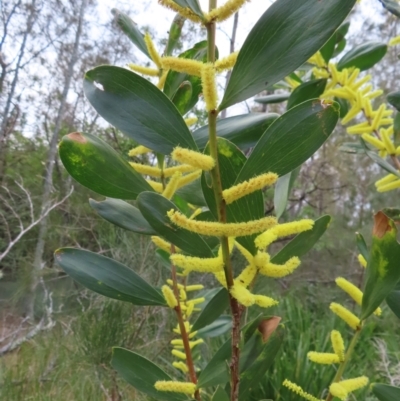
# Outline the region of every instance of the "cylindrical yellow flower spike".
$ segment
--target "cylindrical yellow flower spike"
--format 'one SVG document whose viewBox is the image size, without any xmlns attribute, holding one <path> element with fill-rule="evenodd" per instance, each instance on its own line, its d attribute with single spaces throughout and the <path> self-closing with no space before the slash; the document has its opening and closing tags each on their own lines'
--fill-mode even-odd
<svg viewBox="0 0 400 401">
<path fill-rule="evenodd" d="M 190 126 L 194 124 L 198 121 L 198 118 L 196 117 L 190 117 L 188 118 L 187 118 L 184 120 L 187 126 Z"/>
<path fill-rule="evenodd" d="M 173 292 L 169 286 L 165 285 L 163 286 L 162 287 L 162 292 L 165 299 L 169 307 L 173 309 L 178 306 L 178 302 Z"/>
<path fill-rule="evenodd" d="M 365 259 L 363 255 L 359 254 L 357 257 L 360 264 L 361 264 L 365 269 L 367 265 L 367 261 Z"/>
<path fill-rule="evenodd" d="M 291 257 L 288 261 L 281 265 L 270 263 L 270 262 L 263 266 L 259 268 L 259 272 L 264 275 L 268 277 L 277 278 L 281 278 L 293 273 L 295 269 L 299 266 L 301 262 L 298 257 Z"/>
<path fill-rule="evenodd" d="M 147 49 L 151 58 L 156 65 L 157 65 L 158 69 L 161 69 L 162 67 L 161 57 L 157 51 L 149 33 L 147 31 L 144 36 L 144 40 L 146 44 Z"/>
<path fill-rule="evenodd" d="M 194 271 L 206 273 L 211 273 L 215 272 L 222 271 L 224 264 L 222 258 L 218 257 L 214 258 L 205 258 L 193 257 L 180 254 L 174 254 L 170 256 L 171 262 L 175 265 L 179 267 L 188 271 Z"/>
<path fill-rule="evenodd" d="M 400 36 L 395 36 L 397 37 L 393 37 L 392 40 L 391 38 L 388 44 L 390 46 L 394 46 L 400 44 Z"/>
<path fill-rule="evenodd" d="M 196 284 L 198 285 L 190 285 L 186 286 L 185 291 L 186 289 L 186 292 L 198 291 L 204 289 L 204 286 L 200 284 Z"/>
<path fill-rule="evenodd" d="M 353 284 L 347 280 L 341 277 L 337 277 L 335 281 L 338 286 L 345 292 L 359 305 L 361 305 L 363 296 L 363 294 L 361 290 Z"/>
<path fill-rule="evenodd" d="M 338 383 L 334 383 L 332 384 L 331 384 L 329 389 L 331 394 L 335 397 L 339 398 L 340 400 L 345 401 L 347 398 L 349 392 Z"/>
<path fill-rule="evenodd" d="M 362 133 L 362 138 L 367 142 L 374 146 L 375 147 L 380 150 L 385 150 L 386 148 L 384 143 L 380 140 L 376 138 L 369 134 L 364 133 L 363 135 Z"/>
<path fill-rule="evenodd" d="M 239 243 L 235 241 L 235 245 L 240 252 L 246 259 L 248 262 L 248 263 L 252 264 L 253 262 L 253 255 L 245 248 Z"/>
<path fill-rule="evenodd" d="M 218 102 L 218 98 L 216 82 L 216 76 L 214 67 L 212 63 L 207 63 L 202 65 L 201 74 L 202 86 L 204 99 L 206 106 L 206 111 L 212 111 L 217 109 Z"/>
<path fill-rule="evenodd" d="M 380 135 L 387 151 L 389 155 L 395 155 L 396 153 L 396 149 L 394 145 L 394 144 L 390 138 L 390 135 L 393 135 L 393 127 L 390 128 L 392 129 L 380 129 Z"/>
<path fill-rule="evenodd" d="M 171 354 L 180 359 L 186 360 L 186 354 L 183 352 L 173 349 L 171 352 Z"/>
<path fill-rule="evenodd" d="M 211 222 L 191 220 L 178 211 L 170 210 L 167 214 L 173 223 L 183 228 L 196 233 L 209 236 L 215 236 L 219 237 L 223 236 L 230 237 L 235 237 L 251 235 L 267 229 L 275 225 L 277 220 L 273 217 L 265 217 L 258 220 L 239 223 L 226 223 L 226 224 L 215 222 Z"/>
<path fill-rule="evenodd" d="M 346 308 L 339 304 L 334 302 L 330 304 L 330 308 L 332 311 L 334 313 L 347 323 L 349 326 L 355 330 L 359 329 L 361 323 L 359 318 L 356 316 Z"/>
<path fill-rule="evenodd" d="M 191 395 L 192 394 L 196 391 L 196 386 L 194 383 L 188 382 L 166 381 L 157 381 L 154 386 L 158 391 L 173 392 L 182 393 Z"/>
<path fill-rule="evenodd" d="M 158 89 L 162 90 L 164 87 L 169 71 L 170 70 L 164 70 L 156 86 L 157 86 Z"/>
<path fill-rule="evenodd" d="M 364 387 L 368 384 L 369 380 L 367 376 L 363 376 L 355 378 L 341 381 L 339 384 L 348 391 L 351 392 L 359 389 Z"/>
<path fill-rule="evenodd" d="M 146 180 L 147 182 L 156 192 L 161 193 L 163 192 L 163 185 L 161 183 L 153 181 L 154 180 Z"/>
<path fill-rule="evenodd" d="M 309 401 L 322 401 L 322 400 L 317 398 L 306 392 L 299 386 L 294 383 L 293 383 L 288 380 L 286 378 L 282 384 L 286 387 L 293 392 L 297 394 L 301 397 Z"/>
<path fill-rule="evenodd" d="M 156 236 L 151 236 L 151 239 L 154 244 L 159 248 L 165 251 L 166 252 L 171 253 L 171 244 L 160 237 Z"/>
<path fill-rule="evenodd" d="M 194 60 L 182 58 L 172 57 L 163 57 L 162 60 L 162 65 L 164 69 L 170 69 L 181 73 L 185 73 L 194 76 L 201 76 L 202 68 L 204 64 L 202 62 Z"/>
<path fill-rule="evenodd" d="M 215 165 L 215 160 L 210 156 L 191 150 L 179 147 L 176 147 L 173 151 L 171 155 L 173 159 L 181 163 L 189 164 L 194 167 L 202 170 L 207 171 L 211 170 Z"/>
<path fill-rule="evenodd" d="M 165 7 L 170 9 L 178 13 L 182 16 L 194 22 L 198 23 L 202 22 L 201 18 L 192 12 L 189 8 L 180 6 L 172 0 L 159 0 L 159 3 Z"/>
<path fill-rule="evenodd" d="M 223 287 L 227 288 L 227 284 L 225 275 L 224 271 L 220 271 L 222 272 L 213 273 L 216 279 Z"/>
<path fill-rule="evenodd" d="M 343 339 L 340 332 L 336 330 L 332 330 L 331 335 L 331 339 L 332 345 L 336 355 L 338 356 L 340 362 L 343 362 L 345 359 L 345 348 Z"/>
<path fill-rule="evenodd" d="M 400 188 L 400 179 L 397 180 L 392 182 L 385 185 L 377 186 L 377 191 L 380 192 L 384 192 L 399 188 Z"/>
<path fill-rule="evenodd" d="M 180 370 L 184 373 L 188 373 L 188 369 L 187 365 L 183 362 L 179 361 L 181 362 L 173 362 L 172 365 L 176 368 Z"/>
<path fill-rule="evenodd" d="M 239 199 L 245 196 L 263 188 L 271 185 L 277 181 L 278 175 L 274 173 L 266 173 L 259 176 L 253 178 L 247 181 L 245 181 L 230 188 L 223 191 L 223 198 L 226 200 L 226 204 L 230 204 Z"/>
<path fill-rule="evenodd" d="M 133 157 L 138 155 L 147 153 L 152 152 L 152 150 L 144 146 L 140 145 L 132 149 L 128 152 L 128 156 Z"/>
<path fill-rule="evenodd" d="M 202 172 L 201 170 L 197 170 L 192 173 L 182 176 L 178 184 L 178 189 L 185 186 L 199 178 L 201 176 Z"/>
<path fill-rule="evenodd" d="M 228 0 L 224 5 L 213 10 L 209 13 L 206 16 L 206 21 L 210 22 L 211 21 L 216 21 L 220 22 L 224 21 L 229 18 L 239 10 L 246 2 L 251 0 Z"/>
<path fill-rule="evenodd" d="M 179 181 L 182 176 L 182 172 L 176 171 L 173 175 L 166 186 L 162 194 L 166 199 L 171 199 L 175 193 L 177 189 Z"/>
<path fill-rule="evenodd" d="M 145 67 L 131 63 L 129 63 L 128 66 L 131 70 L 148 76 L 157 76 L 159 75 L 159 71 L 160 70 L 147 67 Z"/>
<path fill-rule="evenodd" d="M 310 351 L 307 355 L 308 359 L 313 362 L 320 364 L 335 364 L 340 363 L 340 360 L 337 354 L 333 353 L 323 353 Z"/>
<path fill-rule="evenodd" d="M 258 270 L 256 266 L 252 264 L 250 264 L 245 268 L 235 280 L 238 284 L 245 287 L 246 288 L 251 284 L 254 279 L 256 275 Z"/>
<path fill-rule="evenodd" d="M 238 55 L 239 52 L 233 52 L 228 56 L 222 59 L 216 61 L 214 64 L 216 71 L 219 72 L 233 68 L 236 62 Z"/>
<path fill-rule="evenodd" d="M 133 162 L 129 162 L 129 163 L 138 173 L 151 176 L 154 177 L 161 177 L 161 170 L 157 167 L 147 165 Z"/>
<path fill-rule="evenodd" d="M 243 286 L 239 285 L 240 284 L 235 284 L 230 290 L 231 295 L 241 304 L 247 307 L 254 305 L 255 301 L 255 298 L 253 294 Z"/>
<path fill-rule="evenodd" d="M 254 303 L 263 308 L 268 308 L 277 305 L 279 302 L 269 297 L 261 295 L 254 295 Z"/>
</svg>

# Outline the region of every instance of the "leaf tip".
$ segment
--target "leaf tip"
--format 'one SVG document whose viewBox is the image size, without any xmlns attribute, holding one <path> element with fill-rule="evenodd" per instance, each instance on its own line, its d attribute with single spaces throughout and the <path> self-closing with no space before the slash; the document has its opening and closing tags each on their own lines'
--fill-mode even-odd
<svg viewBox="0 0 400 401">
<path fill-rule="evenodd" d="M 87 143 L 87 140 L 81 133 L 77 132 L 73 132 L 75 133 L 71 133 L 67 135 L 66 136 L 66 137 L 73 141 L 78 142 L 83 144 Z"/>
</svg>

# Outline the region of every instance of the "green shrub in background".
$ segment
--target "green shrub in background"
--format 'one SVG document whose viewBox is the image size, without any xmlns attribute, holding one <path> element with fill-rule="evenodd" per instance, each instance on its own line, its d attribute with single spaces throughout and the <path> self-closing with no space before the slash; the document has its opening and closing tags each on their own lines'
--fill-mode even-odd
<svg viewBox="0 0 400 401">
<path fill-rule="evenodd" d="M 128 155 L 149 154 L 149 164 L 130 163 L 99 138 L 86 132 L 65 135 L 59 146 L 60 157 L 69 174 L 83 185 L 108 199 L 99 202 L 91 200 L 91 205 L 101 217 L 125 229 L 149 236 L 158 248 L 157 254 L 170 271 L 170 278 L 159 289 L 120 262 L 82 249 L 63 248 L 56 251 L 56 262 L 73 278 L 88 288 L 107 297 L 146 307 L 169 307 L 175 315 L 177 323 L 171 341 L 173 370 L 166 371 L 138 353 L 119 347 L 113 349 L 112 365 L 121 376 L 138 390 L 157 400 L 248 400 L 273 365 L 291 324 L 263 311 L 279 304 L 265 284 L 259 293 L 256 282 L 282 278 L 294 272 L 300 266 L 300 259 L 321 237 L 330 223 L 330 216 L 291 222 L 279 221 L 285 209 L 289 191 L 295 177 L 292 173 L 314 154 L 330 136 L 340 117 L 345 124 L 362 112 L 367 120 L 348 128 L 349 133 L 361 134 L 362 143 L 354 149 L 361 149 L 391 173 L 376 184 L 379 191 L 395 190 L 400 176 L 395 122 L 385 105 L 375 109 L 370 101 L 379 95 L 359 73 L 380 60 L 386 52 L 386 45 L 370 44 L 345 54 L 337 64 L 329 61 L 342 50 L 347 27 L 343 23 L 356 1 L 278 0 L 262 15 L 248 36 L 239 52 L 220 58 L 216 46 L 216 25 L 230 17 L 245 4 L 245 0 L 229 0 L 218 8 L 215 0 L 210 0 L 208 13 L 203 12 L 196 0 L 160 0 L 162 5 L 207 28 L 207 39 L 176 57 L 171 55 L 181 32 L 175 18 L 165 54 L 159 54 L 148 33 L 143 36 L 127 16 L 114 10 L 120 26 L 138 48 L 154 62 L 154 68 L 130 64 L 130 70 L 113 66 L 101 66 L 87 72 L 84 81 L 85 94 L 98 113 L 110 123 L 139 144 Z M 367 267 L 364 293 L 348 280 L 338 277 L 337 284 L 362 310 L 353 312 L 340 303 L 332 302 L 329 308 L 348 326 L 332 326 L 323 344 L 315 344 L 306 352 L 308 330 L 313 330 L 312 324 L 305 325 L 297 342 L 297 370 L 281 378 L 281 387 L 311 401 L 339 399 L 346 400 L 351 393 L 367 386 L 369 379 L 366 375 L 353 376 L 351 365 L 359 361 L 353 355 L 356 344 L 368 329 L 372 314 L 381 315 L 380 305 L 388 297 L 389 306 L 398 314 L 399 304 L 396 286 L 400 279 L 400 244 L 396 241 L 399 210 L 385 209 L 375 215 L 372 243 L 369 250 L 361 236 L 357 237 L 361 263 Z M 288 101 L 287 112 L 280 116 L 247 114 L 222 120 L 217 118 L 221 111 L 283 82 L 295 90 L 279 99 Z M 310 362 L 337 367 L 329 382 L 316 380 L 304 389 L 296 383 L 306 354 Z M 205 337 L 224 333 L 228 328 L 232 334 L 209 359 L 203 360 L 200 350 Z M 209 124 L 192 131 L 188 127 L 196 121 L 190 113 L 202 94 Z M 372 391 L 383 401 L 396 401 L 399 388 L 376 384 Z M 96 349 L 97 337 L 87 337 L 82 344 L 98 363 L 108 355 L 105 349 Z M 275 184 L 275 215 L 266 215 L 262 189 Z M 219 102 L 216 81 L 216 75 L 231 68 L 233 73 Z M 199 274 L 211 276 L 218 285 L 212 291 L 191 295 L 205 289 L 194 280 Z M 269 247 L 278 239 L 296 235 L 283 249 L 273 255 Z M 233 267 L 231 254 L 234 248 L 246 261 L 244 268 Z M 390 2 L 382 2 L 393 13 L 399 12 Z M 156 84 L 136 73 L 156 78 Z M 108 339 L 113 327 L 104 327 Z M 329 371 L 325 368 L 316 370 L 316 375 Z M 388 100 L 396 104 L 396 94 Z M 135 207 L 126 200 L 136 200 Z M 388 156 L 392 164 L 383 159 Z"/>
</svg>

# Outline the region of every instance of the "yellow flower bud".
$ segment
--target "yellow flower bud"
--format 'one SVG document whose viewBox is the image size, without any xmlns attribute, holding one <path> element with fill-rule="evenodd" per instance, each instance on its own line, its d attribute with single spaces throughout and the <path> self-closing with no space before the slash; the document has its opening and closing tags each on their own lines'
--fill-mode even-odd
<svg viewBox="0 0 400 401">
<path fill-rule="evenodd" d="M 178 306 L 178 302 L 171 288 L 166 285 L 162 286 L 162 292 L 165 299 L 169 307 L 173 309 Z"/>
<path fill-rule="evenodd" d="M 171 155 L 173 159 L 179 162 L 183 163 L 188 164 L 196 168 L 207 171 L 211 170 L 215 165 L 215 160 L 210 156 L 191 150 L 179 147 L 176 147 Z"/>
<path fill-rule="evenodd" d="M 188 382 L 166 381 L 157 381 L 154 386 L 158 391 L 173 392 L 182 393 L 191 395 L 192 394 L 196 391 L 196 386 L 194 383 Z"/>
</svg>

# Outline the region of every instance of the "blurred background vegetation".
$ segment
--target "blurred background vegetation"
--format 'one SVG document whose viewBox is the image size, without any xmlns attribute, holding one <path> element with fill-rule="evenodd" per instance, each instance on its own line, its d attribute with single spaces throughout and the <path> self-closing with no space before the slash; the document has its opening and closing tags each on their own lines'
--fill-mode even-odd
<svg viewBox="0 0 400 401">
<path fill-rule="evenodd" d="M 113 258 L 129 266 L 155 285 L 162 283 L 169 273 L 156 257 L 153 246 L 148 239 L 120 229 L 99 218 L 89 205 L 88 198 L 102 199 L 70 179 L 55 155 L 58 139 L 69 132 L 86 131 L 98 135 L 125 156 L 135 144 L 101 121 L 84 99 L 81 82 L 84 71 L 99 64 L 123 64 L 136 59 L 130 43 L 118 29 L 111 16 L 106 24 L 97 24 L 98 5 L 95 0 L 13 0 L 1 2 L 0 81 L 0 110 L 1 114 L 0 159 L 0 399 L 14 401 L 33 400 L 97 401 L 136 400 L 145 399 L 116 376 L 110 365 L 111 346 L 122 346 L 139 351 L 157 363 L 168 366 L 170 360 L 168 347 L 174 322 L 169 312 L 160 308 L 140 308 L 104 299 L 85 290 L 69 278 L 54 264 L 53 251 L 62 246 L 81 247 Z M 399 204 L 398 191 L 378 195 L 372 185 L 383 173 L 368 159 L 340 151 L 340 145 L 351 140 L 339 126 L 334 136 L 314 157 L 303 165 L 291 194 L 284 220 L 332 215 L 333 220 L 327 232 L 310 253 L 303 258 L 300 270 L 289 279 L 265 283 L 260 290 L 278 297 L 282 301 L 273 313 L 282 316 L 289 331 L 282 351 L 265 378 L 251 396 L 251 401 L 266 399 L 294 401 L 298 398 L 280 385 L 288 377 L 314 394 L 327 385 L 335 374 L 332 367 L 321 368 L 306 362 L 308 350 L 329 348 L 329 330 L 342 324 L 329 311 L 329 304 L 343 295 L 334 287 L 334 278 L 341 275 L 361 284 L 363 272 L 358 263 L 354 233 L 359 231 L 369 240 L 374 210 Z M 400 385 L 400 343 L 398 323 L 386 309 L 383 319 L 376 319 L 359 343 L 352 368 L 355 376 L 367 373 L 371 380 Z M 371 18 L 362 19 L 360 30 L 349 37 L 348 47 L 370 40 L 385 41 L 398 34 L 396 20 L 376 3 Z M 389 92 L 398 89 L 400 74 L 397 54 L 393 48 L 371 72 L 375 85 Z M 215 351 L 222 342 L 214 335 L 226 329 L 222 326 L 209 331 L 197 357 L 199 368 Z M 188 23 L 183 32 L 181 48 L 188 47 L 199 33 Z M 252 112 L 284 112 L 280 105 L 259 106 L 251 102 L 248 106 Z M 273 193 L 266 191 L 266 210 L 273 211 Z M 167 32 L 159 32 L 158 45 L 164 45 Z M 357 395 L 358 400 L 375 399 L 364 392 Z"/>
</svg>

